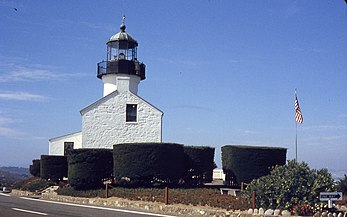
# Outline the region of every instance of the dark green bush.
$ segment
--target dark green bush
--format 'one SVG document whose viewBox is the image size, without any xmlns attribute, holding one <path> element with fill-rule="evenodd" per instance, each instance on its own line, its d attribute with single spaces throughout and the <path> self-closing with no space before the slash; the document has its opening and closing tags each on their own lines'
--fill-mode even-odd
<svg viewBox="0 0 347 217">
<path fill-rule="evenodd" d="M 29 166 L 29 170 L 30 174 L 36 177 L 40 177 L 40 161 L 39 159 L 36 159 L 32 160 L 32 165 Z"/>
<path fill-rule="evenodd" d="M 215 149 L 210 147 L 198 146 L 184 146 L 185 161 L 186 181 L 194 185 L 198 185 L 212 181 L 213 170 L 215 166 L 214 161 L 214 153 Z"/>
<path fill-rule="evenodd" d="M 226 184 L 231 185 L 236 184 L 240 184 L 241 182 L 248 183 L 255 179 L 265 175 L 268 175 L 272 167 L 276 165 L 284 165 L 286 161 L 286 148 L 270 147 L 265 147 L 243 146 L 224 146 L 221 148 L 222 152 L 222 162 L 223 170 L 226 175 Z"/>
<path fill-rule="evenodd" d="M 173 184 L 177 183 L 179 179 L 183 177 L 184 169 L 184 159 L 183 146 L 179 144 L 165 143 L 128 143 L 124 144 L 113 145 L 114 175 L 119 181 L 120 186 L 129 184 L 133 186 L 146 186 L 154 184 Z"/>
<path fill-rule="evenodd" d="M 245 192 L 248 198 L 250 198 L 253 191 L 256 193 L 256 207 L 288 209 L 294 212 L 296 208 L 305 206 L 312 208 L 315 204 L 319 203 L 319 192 L 329 192 L 334 190 L 334 182 L 332 176 L 326 169 L 316 170 L 311 170 L 306 163 L 297 163 L 293 160 L 289 161 L 287 165 L 275 166 L 269 175 L 253 180 L 247 188 Z M 306 213 L 297 213 L 301 215 Z"/>
<path fill-rule="evenodd" d="M 111 176 L 113 163 L 112 162 L 112 150 L 108 149 L 73 149 L 68 156 L 68 174 L 69 184 L 74 188 L 78 190 L 87 189 L 93 189 L 102 188 L 103 184 L 102 180 Z"/>
<path fill-rule="evenodd" d="M 53 181 L 57 183 L 58 181 L 63 179 L 63 177 L 67 177 L 68 170 L 67 163 L 67 157 L 65 156 L 44 155 L 43 155 L 41 155 L 40 166 L 40 176 L 41 178 Z"/>
</svg>

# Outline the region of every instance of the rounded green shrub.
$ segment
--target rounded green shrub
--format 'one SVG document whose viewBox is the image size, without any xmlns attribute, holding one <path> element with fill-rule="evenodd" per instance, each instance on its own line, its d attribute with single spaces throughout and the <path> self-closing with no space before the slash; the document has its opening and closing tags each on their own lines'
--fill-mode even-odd
<svg viewBox="0 0 347 217">
<path fill-rule="evenodd" d="M 42 156 L 41 154 L 40 167 L 40 177 L 44 179 L 50 180 L 56 182 L 63 179 L 63 177 L 67 177 L 67 160 L 66 156 L 43 155 Z"/>
<path fill-rule="evenodd" d="M 286 161 L 286 148 L 270 147 L 241 146 L 224 146 L 221 148 L 222 152 L 222 164 L 223 170 L 226 175 L 226 181 L 228 185 L 239 184 L 242 182 L 246 183 L 250 183 L 254 179 L 258 178 L 265 175 L 268 175 L 272 167 L 276 165 L 284 165 Z"/>
<path fill-rule="evenodd" d="M 256 206 L 258 207 L 269 208 L 288 209 L 294 212 L 301 211 L 297 208 L 304 204 L 307 207 L 313 208 L 315 204 L 319 203 L 319 192 L 330 192 L 334 190 L 334 181 L 331 174 L 326 169 L 316 170 L 311 170 L 307 164 L 303 162 L 302 163 L 298 163 L 293 160 L 284 165 L 280 166 L 275 166 L 269 175 L 253 180 L 247 188 L 245 193 L 249 199 L 253 191 L 256 193 Z M 296 213 L 302 215 L 306 213 Z"/>
<path fill-rule="evenodd" d="M 74 149 L 69 153 L 68 158 L 68 177 L 69 183 L 75 190 L 94 189 L 101 188 L 103 185 L 103 179 L 109 178 L 112 174 L 112 167 L 113 165 L 112 160 L 112 150 L 108 149 Z"/>
<path fill-rule="evenodd" d="M 113 169 L 114 175 L 120 182 L 118 183 L 124 185 L 129 184 L 135 186 L 146 186 L 156 184 L 175 184 L 183 177 L 184 169 L 184 159 L 183 146 L 179 144 L 165 143 L 126 143 L 124 144 L 118 144 L 113 146 L 113 157 L 114 165 Z"/>
</svg>

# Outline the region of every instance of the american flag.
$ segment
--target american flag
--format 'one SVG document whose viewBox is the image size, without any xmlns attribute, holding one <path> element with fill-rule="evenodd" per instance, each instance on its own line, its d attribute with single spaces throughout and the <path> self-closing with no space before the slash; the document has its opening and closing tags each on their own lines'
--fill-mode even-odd
<svg viewBox="0 0 347 217">
<path fill-rule="evenodd" d="M 300 109 L 299 104 L 297 97 L 295 97 L 295 110 L 296 112 L 295 119 L 297 123 L 302 124 L 303 122 L 303 117 Z"/>
</svg>

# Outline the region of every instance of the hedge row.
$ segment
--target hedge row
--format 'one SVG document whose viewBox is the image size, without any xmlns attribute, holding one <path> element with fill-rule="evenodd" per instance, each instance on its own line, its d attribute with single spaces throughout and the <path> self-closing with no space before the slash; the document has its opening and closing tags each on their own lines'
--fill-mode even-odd
<svg viewBox="0 0 347 217">
<path fill-rule="evenodd" d="M 179 179 L 183 177 L 184 171 L 184 157 L 183 146 L 178 144 L 162 143 L 128 143 L 124 144 L 118 144 L 113 146 L 113 150 L 114 168 L 113 166 L 114 176 L 120 180 L 124 180 L 129 181 L 133 184 L 142 185 L 151 185 L 151 183 L 158 182 L 173 183 L 178 182 Z"/>
<path fill-rule="evenodd" d="M 58 156 L 42 155 L 40 160 L 33 160 L 33 164 L 30 167 L 30 171 L 35 177 L 40 171 L 40 177 L 57 182 L 64 177 L 68 177 L 70 185 L 76 189 L 89 189 L 98 188 L 103 185 L 103 180 L 108 179 L 113 175 L 120 185 L 142 186 L 187 184 L 185 185 L 200 185 L 204 183 L 212 181 L 212 175 L 214 167 L 214 148 L 207 147 L 185 146 L 180 144 L 168 143 L 126 143 L 122 144 L 114 145 L 113 150 L 107 149 L 78 149 L 72 150 L 68 157 L 64 156 Z M 255 179 L 268 174 L 273 166 L 278 165 L 284 165 L 286 161 L 286 148 L 242 146 L 224 146 L 222 149 L 222 160 L 223 170 L 226 175 L 226 185 L 240 184 L 242 182 L 248 183 Z"/>
<path fill-rule="evenodd" d="M 114 145 L 113 150 L 107 149 L 75 149 L 70 152 L 68 156 L 60 156 L 42 155 L 40 160 L 34 160 L 30 170 L 35 173 L 34 165 L 40 165 L 41 178 L 58 182 L 64 177 L 68 177 L 69 183 L 72 187 L 78 190 L 87 189 L 95 189 L 103 186 L 103 180 L 110 179 L 113 175 L 118 185 L 129 186 L 142 186 L 171 185 L 184 184 L 193 186 L 212 181 L 212 175 L 214 167 L 214 148 L 206 147 L 202 147 L 184 146 L 180 144 L 168 143 L 126 143 L 122 144 Z"/>
<path fill-rule="evenodd" d="M 73 187 L 78 190 L 87 189 L 92 189 L 99 188 L 103 186 L 102 180 L 110 177 L 112 173 L 112 160 L 113 162 L 112 154 L 112 150 L 108 149 L 75 149 L 71 150 L 68 156 L 68 176 L 69 184 Z"/>
<path fill-rule="evenodd" d="M 114 162 L 113 173 L 117 180 L 119 180 L 119 185 L 145 186 L 162 185 L 175 185 L 179 184 L 194 185 L 198 185 L 212 180 L 212 173 L 214 166 L 214 148 L 206 147 L 185 147 L 181 144 L 167 143 L 126 143 L 124 144 L 118 144 L 113 146 L 113 156 Z"/>
<path fill-rule="evenodd" d="M 45 155 L 41 155 L 40 166 L 40 176 L 41 178 L 57 182 L 63 179 L 63 177 L 67 177 L 67 173 L 68 169 L 67 164 L 67 160 L 66 156 L 61 156 Z"/>
<path fill-rule="evenodd" d="M 235 184 L 239 184 L 242 182 L 249 183 L 253 180 L 265 175 L 269 174 L 272 167 L 276 165 L 285 165 L 286 161 L 286 148 L 270 147 L 239 146 L 224 146 L 220 149 L 222 150 L 222 160 L 223 170 L 226 175 L 226 184 L 231 185 Z"/>
</svg>

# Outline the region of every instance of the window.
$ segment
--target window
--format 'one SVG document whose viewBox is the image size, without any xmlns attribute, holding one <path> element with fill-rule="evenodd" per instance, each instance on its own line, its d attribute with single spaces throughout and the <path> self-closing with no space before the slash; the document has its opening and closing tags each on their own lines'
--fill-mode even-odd
<svg viewBox="0 0 347 217">
<path fill-rule="evenodd" d="M 74 149 L 74 142 L 64 142 L 64 156 L 67 156 L 70 152 L 70 151 Z"/>
<path fill-rule="evenodd" d="M 126 122 L 137 122 L 137 105 L 135 104 L 127 104 L 126 107 Z"/>
</svg>

